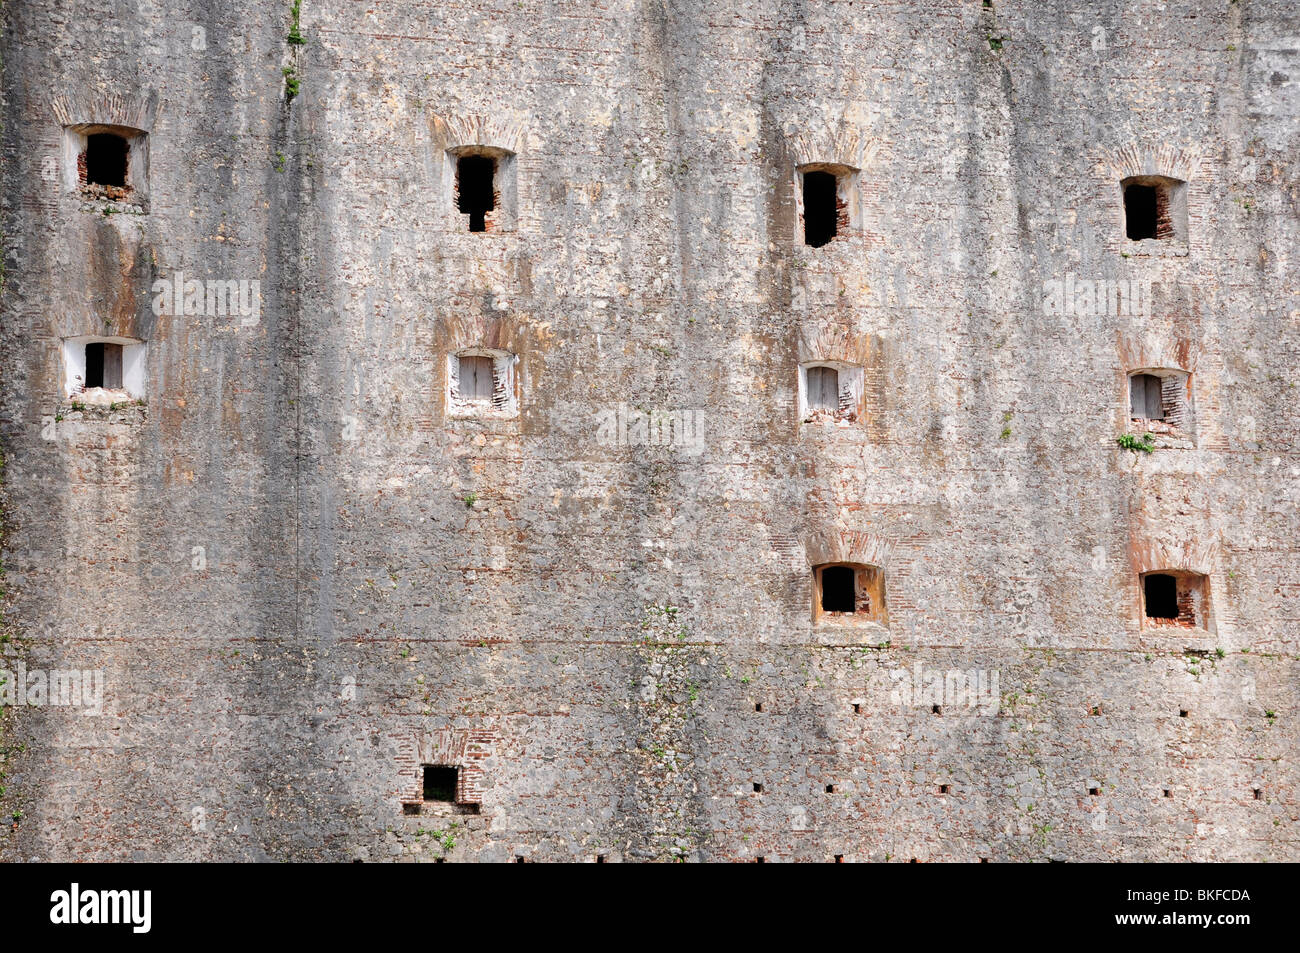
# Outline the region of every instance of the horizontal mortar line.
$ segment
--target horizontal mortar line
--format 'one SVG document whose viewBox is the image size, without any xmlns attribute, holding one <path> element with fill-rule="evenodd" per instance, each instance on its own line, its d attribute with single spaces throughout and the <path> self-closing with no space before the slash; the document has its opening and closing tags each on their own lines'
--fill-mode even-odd
<svg viewBox="0 0 1300 953">
<path fill-rule="evenodd" d="M 503 60 L 512 59 L 518 54 L 531 51 L 569 52 L 583 54 L 604 54 L 612 67 L 615 63 L 616 55 L 605 46 L 598 45 L 589 48 L 552 46 L 542 44 L 511 42 L 496 44 L 483 41 L 472 41 L 455 38 L 449 35 L 382 34 L 320 28 L 313 31 L 318 34 L 333 34 L 353 39 L 361 38 L 391 40 L 406 40 L 419 43 L 437 43 L 447 48 L 450 54 L 467 50 L 484 53 L 483 59 L 489 60 L 496 58 Z M 482 61 L 474 64 L 448 65 L 448 71 L 476 71 L 482 68 Z M 366 68 L 359 63 L 353 71 L 361 71 Z"/>
<path fill-rule="evenodd" d="M 715 642 L 685 641 L 659 642 L 600 640 L 486 639 L 488 645 L 466 644 L 477 642 L 474 637 L 449 638 L 445 639 L 409 636 L 395 636 L 387 638 L 357 638 L 342 636 L 337 641 L 355 644 L 386 644 L 402 642 L 436 645 L 456 644 L 466 648 L 492 649 L 503 646 L 528 645 L 590 647 L 664 648 L 669 647 L 692 648 L 705 647 L 744 648 L 759 647 L 777 649 L 814 648 L 833 650 L 854 650 L 865 649 L 884 653 L 898 653 L 910 655 L 922 650 L 954 650 L 995 655 L 1006 651 L 1039 652 L 1092 652 L 1137 655 L 1152 655 L 1182 658 L 1187 654 L 1181 649 L 1121 648 L 1074 646 L 978 646 L 949 644 L 901 645 L 882 648 L 879 642 L 829 644 L 816 642 Z M 1228 651 L 1227 656 L 1237 655 L 1260 658 L 1265 657 L 1261 652 Z M 1287 656 L 1280 653 L 1268 653 L 1286 661 Z M 1300 661 L 1299 654 L 1292 659 Z"/>
</svg>

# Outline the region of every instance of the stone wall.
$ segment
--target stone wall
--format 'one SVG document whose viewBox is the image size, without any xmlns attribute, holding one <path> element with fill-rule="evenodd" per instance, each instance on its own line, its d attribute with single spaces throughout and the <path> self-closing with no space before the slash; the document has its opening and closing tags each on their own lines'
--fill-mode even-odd
<svg viewBox="0 0 1300 953">
<path fill-rule="evenodd" d="M 2 859 L 645 860 L 1297 860 L 1297 534 L 1300 185 L 1300 35 L 1290 0 L 1226 2 L 649 2 L 304 2 L 297 44 L 291 4 L 206 0 L 171 5 L 35 1 L 3 7 L 3 329 L 0 347 L 6 669 L 102 672 L 103 708 L 13 703 L 3 711 Z M 67 128 L 94 124 L 147 133 L 147 206 L 89 200 L 70 185 Z M 144 402 L 89 408 L 65 394 L 62 341 L 87 334 L 146 342 Z M 1195 432 L 1146 452 L 1120 449 L 1134 369 L 1186 373 Z M 1186 241 L 1126 242 L 1121 179 L 1157 175 L 1185 182 Z M 813 566 L 832 561 L 881 569 L 887 621 L 812 618 Z M 855 169 L 846 230 L 820 249 L 803 245 L 796 168 L 810 163 Z M 448 358 L 464 348 L 510 355 L 515 411 L 453 414 Z M 471 233 L 455 205 L 454 156 L 484 149 L 509 158 L 512 179 L 486 232 Z M 1165 568 L 1206 577 L 1209 628 L 1157 625 L 1143 618 L 1140 574 Z M 859 414 L 802 422 L 797 402 L 800 363 L 862 368 Z M 257 282 L 256 306 L 238 314 L 185 313 L 186 282 Z M 455 763 L 461 804 L 421 804 L 420 764 Z M 1080 289 L 1100 280 L 1147 291 L 1136 310 Z M 668 441 L 650 444 L 644 413 L 666 415 Z"/>
</svg>

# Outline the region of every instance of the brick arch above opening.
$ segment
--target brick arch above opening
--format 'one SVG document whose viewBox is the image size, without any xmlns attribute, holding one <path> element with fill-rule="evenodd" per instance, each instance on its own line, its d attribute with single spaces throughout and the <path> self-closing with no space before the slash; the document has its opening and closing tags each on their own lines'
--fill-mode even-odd
<svg viewBox="0 0 1300 953">
<path fill-rule="evenodd" d="M 1126 373 L 1139 369 L 1157 368 L 1176 369 L 1188 374 L 1194 372 L 1201 353 L 1200 342 L 1183 337 L 1154 333 L 1139 335 L 1121 335 L 1117 340 L 1117 352 L 1120 364 Z"/>
<path fill-rule="evenodd" d="M 524 116 L 503 111 L 491 115 L 461 114 L 431 115 L 429 121 L 430 133 L 435 147 L 441 150 L 456 151 L 477 148 L 493 149 L 516 154 L 527 150 L 528 132 Z"/>
<path fill-rule="evenodd" d="M 814 115 L 803 121 L 787 123 L 787 141 L 794 167 L 829 165 L 844 166 L 857 172 L 870 164 L 880 152 L 881 142 L 860 125 L 844 119 L 827 121 Z"/>
<path fill-rule="evenodd" d="M 478 312 L 449 315 L 441 322 L 440 339 L 446 349 L 454 351 L 477 348 L 505 351 L 516 354 L 520 353 L 522 340 L 527 334 L 527 326 L 512 314 Z"/>
<path fill-rule="evenodd" d="M 1134 177 L 1159 176 L 1188 183 L 1202 173 L 1205 160 L 1201 150 L 1187 144 L 1171 140 L 1152 145 L 1137 140 L 1117 148 L 1104 150 L 1097 157 L 1099 175 L 1108 182 L 1115 182 Z"/>
<path fill-rule="evenodd" d="M 156 92 L 137 94 L 116 94 L 93 91 L 71 92 L 53 96 L 50 101 L 50 109 L 61 126 L 112 126 L 150 132 L 155 124 L 158 110 L 158 97 Z"/>
<path fill-rule="evenodd" d="M 1178 541 L 1136 540 L 1130 544 L 1130 560 L 1133 568 L 1138 574 L 1166 570 L 1193 572 L 1208 576 L 1212 571 L 1218 552 L 1218 542 L 1187 540 Z"/>
<path fill-rule="evenodd" d="M 894 546 L 893 540 L 864 531 L 842 530 L 828 530 L 810 534 L 804 546 L 809 567 L 832 563 L 853 563 L 883 568 L 887 563 Z"/>
<path fill-rule="evenodd" d="M 859 366 L 869 365 L 880 350 L 878 335 L 858 332 L 854 329 L 837 325 L 810 325 L 799 328 L 797 351 L 799 363 L 823 361 L 844 363 Z"/>
</svg>

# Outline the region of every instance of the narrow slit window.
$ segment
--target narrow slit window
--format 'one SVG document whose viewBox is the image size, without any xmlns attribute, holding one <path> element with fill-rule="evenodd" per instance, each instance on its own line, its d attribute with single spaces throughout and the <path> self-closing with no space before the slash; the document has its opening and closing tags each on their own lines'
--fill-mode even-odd
<svg viewBox="0 0 1300 953">
<path fill-rule="evenodd" d="M 820 247 L 829 243 L 837 236 L 839 212 L 837 202 L 838 184 L 836 175 L 825 171 L 808 171 L 803 174 L 803 185 L 805 244 L 814 247 Z"/>
<path fill-rule="evenodd" d="M 822 611 L 853 613 L 855 609 L 855 574 L 853 568 L 848 566 L 827 566 L 822 571 Z"/>
<path fill-rule="evenodd" d="M 127 186 L 128 143 L 126 139 L 113 133 L 97 133 L 88 136 L 86 140 L 85 163 L 86 180 L 88 184 L 122 188 Z"/>
<path fill-rule="evenodd" d="M 466 155 L 457 160 L 457 187 L 458 209 L 461 213 L 469 215 L 469 232 L 483 232 L 487 230 L 487 214 L 496 209 L 494 180 L 496 171 L 496 161 L 492 156 Z"/>
<path fill-rule="evenodd" d="M 474 401 L 491 401 L 493 394 L 493 360 L 488 356 L 462 356 L 459 360 L 459 368 L 458 391 L 462 399 Z"/>
<path fill-rule="evenodd" d="M 1127 185 L 1124 190 L 1124 200 L 1127 237 L 1131 240 L 1155 239 L 1157 235 L 1157 215 L 1158 195 L 1156 186 L 1135 183 Z"/>
<path fill-rule="evenodd" d="M 86 345 L 86 371 L 85 388 L 122 389 L 123 385 L 123 345 L 103 342 L 91 342 Z"/>
<path fill-rule="evenodd" d="M 1177 582 L 1175 576 L 1159 573 L 1151 573 L 1144 577 L 1145 599 L 1145 610 L 1147 618 L 1160 619 L 1177 619 L 1179 615 L 1177 592 Z"/>
<path fill-rule="evenodd" d="M 809 367 L 807 373 L 807 400 L 809 409 L 836 413 L 839 408 L 839 373 L 834 367 Z"/>
<path fill-rule="evenodd" d="M 434 802 L 453 803 L 456 801 L 458 774 L 457 767 L 430 765 L 423 765 L 423 802 Z"/>
<path fill-rule="evenodd" d="M 1153 420 L 1163 420 L 1165 416 L 1162 397 L 1163 383 L 1160 377 L 1150 374 L 1134 374 L 1130 379 L 1131 417 Z"/>
</svg>

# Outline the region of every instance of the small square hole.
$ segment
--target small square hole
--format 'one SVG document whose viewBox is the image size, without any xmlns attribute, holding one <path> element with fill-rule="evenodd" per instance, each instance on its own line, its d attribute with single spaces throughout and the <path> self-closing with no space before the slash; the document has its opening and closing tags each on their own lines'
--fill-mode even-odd
<svg viewBox="0 0 1300 953">
<path fill-rule="evenodd" d="M 861 714 L 861 705 L 857 703 L 852 704 L 852 709 L 855 714 Z"/>
<path fill-rule="evenodd" d="M 515 856 L 515 863 L 522 864 L 526 862 L 525 856 Z"/>
<path fill-rule="evenodd" d="M 85 156 L 86 183 L 93 185 L 110 186 L 124 188 L 127 183 L 127 173 L 129 150 L 129 145 L 125 137 L 112 133 L 98 133 L 87 136 Z"/>
<path fill-rule="evenodd" d="M 1101 792 L 1098 787 L 1091 787 L 1087 790 L 1090 796 L 1099 796 Z"/>
<path fill-rule="evenodd" d="M 980 858 L 978 863 L 985 864 L 989 863 L 989 859 L 987 858 Z"/>
<path fill-rule="evenodd" d="M 1168 786 L 1163 789 L 1163 798 L 1172 798 L 1172 790 Z"/>
<path fill-rule="evenodd" d="M 423 800 L 427 803 L 432 802 L 455 803 L 456 799 L 459 769 L 457 767 L 434 765 L 423 765 Z"/>
<path fill-rule="evenodd" d="M 936 715 L 941 715 L 942 709 L 940 705 L 934 704 L 932 707 L 932 713 Z"/>
<path fill-rule="evenodd" d="M 1209 593 L 1206 575 L 1191 571 L 1149 572 L 1141 577 L 1143 592 L 1143 626 L 1207 629 L 1209 616 Z"/>
<path fill-rule="evenodd" d="M 606 855 L 597 855 L 595 862 L 599 864 L 603 864 L 606 863 Z"/>
<path fill-rule="evenodd" d="M 1263 793 L 1261 788 L 1254 788 L 1253 790 L 1254 800 L 1263 800 Z"/>
<path fill-rule="evenodd" d="M 763 785 L 758 782 L 753 782 L 753 791 L 756 793 L 762 793 L 763 789 Z"/>
<path fill-rule="evenodd" d="M 1179 717 L 1184 718 L 1189 717 L 1189 711 L 1185 709 L 1180 709 L 1179 713 Z"/>
<path fill-rule="evenodd" d="M 407 816 L 418 816 L 421 812 L 421 805 L 417 803 L 404 803 L 402 807 L 403 814 Z"/>
<path fill-rule="evenodd" d="M 1090 712 L 1092 716 L 1100 716 L 1102 711 L 1101 706 L 1097 705 L 1092 707 Z"/>
<path fill-rule="evenodd" d="M 834 784 L 827 784 L 825 787 L 825 793 L 831 794 L 835 793 L 835 789 Z"/>
<path fill-rule="evenodd" d="M 765 863 L 765 856 L 757 856 L 754 861 L 756 863 Z"/>
<path fill-rule="evenodd" d="M 855 584 L 853 568 L 846 566 L 827 566 L 822 572 L 822 611 L 827 612 L 836 612 L 853 613 L 855 609 Z"/>
<path fill-rule="evenodd" d="M 763 703 L 756 703 L 754 708 L 755 712 L 759 713 L 763 712 Z"/>
<path fill-rule="evenodd" d="M 939 793 L 944 796 L 950 792 L 950 785 L 946 784 L 941 784 L 939 787 Z"/>
<path fill-rule="evenodd" d="M 840 854 L 836 854 L 834 857 L 834 863 L 844 863 L 844 855 Z"/>
</svg>

